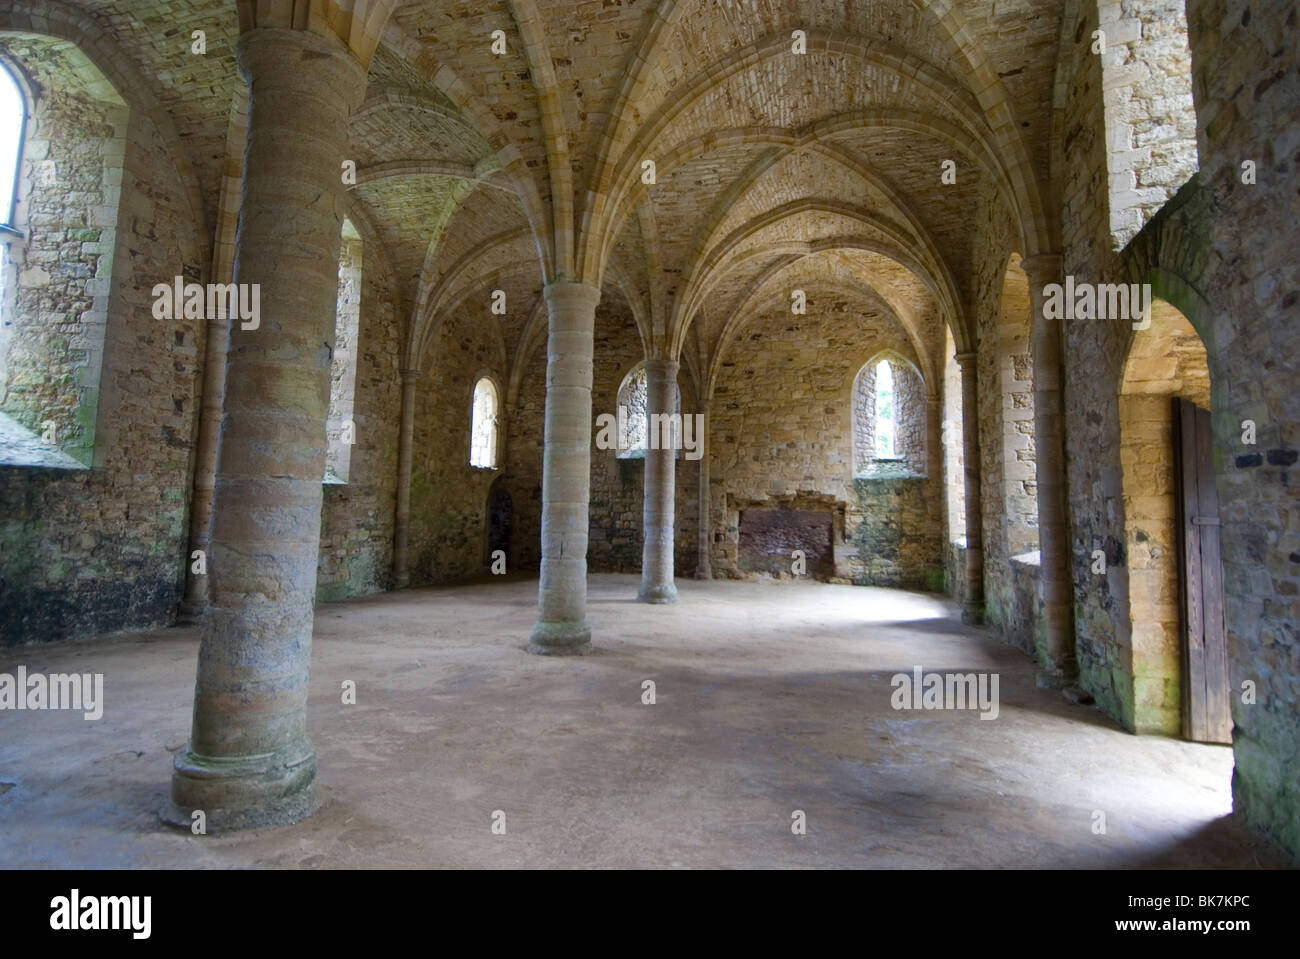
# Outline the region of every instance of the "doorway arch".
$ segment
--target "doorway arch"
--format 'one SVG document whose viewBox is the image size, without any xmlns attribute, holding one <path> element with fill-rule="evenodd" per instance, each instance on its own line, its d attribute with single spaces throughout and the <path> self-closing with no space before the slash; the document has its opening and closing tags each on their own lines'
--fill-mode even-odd
<svg viewBox="0 0 1300 959">
<path fill-rule="evenodd" d="M 1206 346 L 1187 317 L 1169 302 L 1156 298 L 1151 305 L 1149 328 L 1135 331 L 1123 369 L 1119 399 L 1128 615 L 1128 650 L 1132 692 L 1128 718 L 1134 731 L 1178 735 L 1213 742 L 1230 742 L 1231 721 L 1227 714 L 1227 659 L 1223 625 L 1222 574 L 1218 550 L 1217 504 L 1212 457 L 1208 457 L 1211 378 Z"/>
<path fill-rule="evenodd" d="M 501 550 L 506 558 L 506 570 L 510 570 L 511 550 L 511 530 L 513 518 L 513 501 L 504 484 L 498 479 L 489 489 L 487 496 L 486 511 L 486 551 L 485 564 L 491 569 L 495 552 Z"/>
</svg>

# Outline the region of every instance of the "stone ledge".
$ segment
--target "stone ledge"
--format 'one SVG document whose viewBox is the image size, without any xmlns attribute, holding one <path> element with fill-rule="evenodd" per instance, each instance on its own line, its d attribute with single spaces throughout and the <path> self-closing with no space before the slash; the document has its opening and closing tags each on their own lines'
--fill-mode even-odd
<svg viewBox="0 0 1300 959">
<path fill-rule="evenodd" d="M 86 466 L 56 446 L 45 442 L 40 437 L 6 414 L 0 412 L 0 467 L 22 467 L 69 470 L 88 470 Z"/>
</svg>

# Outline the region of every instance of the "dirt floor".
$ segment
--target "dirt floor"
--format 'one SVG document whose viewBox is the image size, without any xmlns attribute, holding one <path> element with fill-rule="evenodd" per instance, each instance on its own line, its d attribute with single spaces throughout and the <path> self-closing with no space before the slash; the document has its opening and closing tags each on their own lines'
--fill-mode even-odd
<svg viewBox="0 0 1300 959">
<path fill-rule="evenodd" d="M 459 587 L 422 589 L 318 607 L 309 725 L 317 752 L 324 807 L 298 826 L 200 838 L 159 824 L 174 755 L 188 738 L 198 635 L 195 629 L 172 629 L 65 644 L 0 649 L 0 671 L 103 673 L 105 708 L 100 721 L 61 711 L 0 711 L 0 867 L 1002 867 L 1285 866 L 1292 861 L 1231 818 L 1231 749 L 1127 734 L 1094 707 L 1071 705 L 1058 692 L 1035 687 L 1035 666 L 1025 654 L 960 623 L 957 606 L 943 597 L 853 586 L 679 581 L 680 601 L 671 607 L 637 604 L 635 576 L 592 575 L 589 610 L 595 651 L 585 658 L 539 658 L 523 651 L 536 614 L 536 579 L 510 577 Z M 974 710 L 895 710 L 890 677 L 919 665 L 928 672 L 997 672 L 1000 714 L 986 721 Z M 356 705 L 341 704 L 344 680 L 356 681 Z M 796 809 L 804 812 L 806 836 L 791 832 Z M 642 704 L 644 681 L 654 682 L 655 704 Z M 492 832 L 496 812 L 504 813 L 504 836 Z"/>
</svg>

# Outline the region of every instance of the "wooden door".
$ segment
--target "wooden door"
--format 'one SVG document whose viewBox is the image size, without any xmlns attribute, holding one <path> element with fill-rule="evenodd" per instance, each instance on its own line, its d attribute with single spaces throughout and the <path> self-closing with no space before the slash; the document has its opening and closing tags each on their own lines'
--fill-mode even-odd
<svg viewBox="0 0 1300 959">
<path fill-rule="evenodd" d="M 1223 608 L 1223 583 L 1218 506 L 1213 464 L 1210 413 L 1181 398 L 1174 398 L 1175 492 L 1177 510 L 1180 617 L 1183 658 L 1183 733 L 1186 738 L 1199 742 L 1232 743 L 1232 721 L 1229 702 L 1230 690 Z"/>
</svg>

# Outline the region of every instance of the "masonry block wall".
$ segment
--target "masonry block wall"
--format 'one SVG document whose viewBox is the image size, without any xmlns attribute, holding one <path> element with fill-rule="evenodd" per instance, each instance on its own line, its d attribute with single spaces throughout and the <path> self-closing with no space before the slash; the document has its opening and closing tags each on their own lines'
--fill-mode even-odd
<svg viewBox="0 0 1300 959">
<path fill-rule="evenodd" d="M 1106 50 L 1100 56 L 1104 69 L 1104 108 L 1109 158 L 1108 179 L 1110 226 L 1120 246 L 1127 244 L 1158 209 L 1167 201 L 1196 170 L 1195 139 L 1196 117 L 1193 102 L 1184 0 L 1099 0 L 1097 20 L 1106 37 Z"/>
<path fill-rule="evenodd" d="M 1083 10 L 1072 61 L 1065 51 L 1067 95 L 1056 162 L 1062 175 L 1064 273 L 1089 282 L 1146 281 L 1191 322 L 1208 353 L 1222 524 L 1225 612 L 1233 690 L 1235 807 L 1247 819 L 1295 850 L 1300 848 L 1300 753 L 1296 681 L 1300 663 L 1300 548 L 1300 514 L 1294 490 L 1300 419 L 1295 410 L 1297 304 L 1300 300 L 1300 273 L 1290 244 L 1300 137 L 1289 118 L 1299 91 L 1296 11 L 1291 5 L 1216 2 L 1192 5 L 1188 20 L 1200 170 L 1117 252 L 1123 236 L 1112 235 L 1110 211 L 1097 204 L 1106 171 L 1103 77 L 1099 60 L 1086 54 L 1086 40 L 1096 23 L 1096 8 Z M 1129 553 L 1120 445 L 1107 441 L 1120 433 L 1120 396 L 1124 366 L 1137 333 L 1125 321 L 1079 320 L 1065 323 L 1070 512 L 1074 546 L 1076 642 L 1081 682 L 1126 728 L 1136 728 L 1144 711 L 1166 707 L 1159 684 L 1135 682 Z M 1261 426 L 1256 447 L 1242 445 L 1242 420 Z M 1088 559 L 1097 548 L 1106 555 L 1106 573 L 1093 573 Z M 1263 171 L 1254 184 L 1243 183 L 1244 161 Z M 1257 703 L 1242 702 L 1243 682 L 1256 684 Z"/>
<path fill-rule="evenodd" d="M 396 496 L 401 393 L 399 359 L 403 329 L 392 268 L 376 236 L 366 235 L 359 287 L 358 330 L 354 350 L 355 379 L 350 412 L 355 428 L 346 484 L 325 484 L 316 597 L 323 602 L 383 591 L 390 587 Z"/>
<path fill-rule="evenodd" d="M 471 298 L 444 318 L 431 344 L 417 392 L 411 495 L 410 545 L 412 585 L 451 582 L 487 569 L 487 495 L 499 471 L 470 466 L 471 416 L 474 386 L 482 376 L 491 376 L 503 396 L 508 371 L 505 350 L 499 326 L 486 297 Z"/>
<path fill-rule="evenodd" d="M 1027 544 L 1026 526 L 1038 524 L 1036 515 L 1025 515 L 1037 505 L 1022 489 L 1026 482 L 1033 487 L 1032 378 L 1028 339 L 1030 319 L 1028 302 L 1007 301 L 1008 266 L 1022 244 L 1009 213 L 994 194 L 990 183 L 981 182 L 972 250 L 974 276 L 973 311 L 978 333 L 978 411 L 961 411 L 977 417 L 980 436 L 981 492 L 986 622 L 1017 647 L 1036 655 L 1043 642 L 1037 626 L 1043 621 L 1037 564 L 1021 558 Z M 1008 489 L 1019 483 L 1022 490 L 1013 496 Z M 960 395 L 959 378 L 951 386 Z M 950 568 L 957 558 L 954 551 L 949 561 Z M 954 439 L 960 444 L 959 428 Z"/>
<path fill-rule="evenodd" d="M 1296 195 L 1300 171 L 1300 128 L 1295 121 L 1295 104 L 1300 101 L 1300 14 L 1293 3 L 1208 0 L 1190 5 L 1189 19 L 1200 158 L 1200 181 L 1209 201 L 1211 221 L 1197 236 L 1211 249 L 1199 260 L 1211 264 L 1199 286 L 1211 310 L 1210 332 L 1198 326 L 1210 356 L 1221 514 L 1226 613 L 1234 719 L 1234 808 L 1249 822 L 1273 835 L 1300 855 L 1300 471 L 1300 416 L 1295 385 L 1300 381 L 1300 263 L 1295 254 Z M 1185 234 L 1162 251 L 1170 266 L 1194 246 Z M 1242 445 L 1242 420 L 1257 423 L 1257 445 Z M 1242 683 L 1253 682 L 1259 692 L 1254 706 L 1242 701 Z M 1259 171 L 1256 184 L 1243 183 L 1243 162 L 1250 160 Z"/>
<path fill-rule="evenodd" d="M 152 287 L 181 275 L 199 282 L 203 259 L 195 239 L 198 225 L 187 186 L 174 164 L 176 144 L 165 139 L 148 115 L 138 108 L 117 107 L 58 81 L 69 57 L 89 66 L 66 42 L 8 38 L 6 49 L 29 65 L 41 88 L 33 130 L 38 142 L 28 153 L 20 189 L 41 193 L 28 204 L 29 234 L 15 245 L 20 314 L 39 319 L 48 337 L 40 350 L 60 352 L 59 362 L 30 366 L 30 397 L 42 396 L 40 418 L 53 418 L 65 435 L 94 437 L 94 469 L 68 470 L 17 465 L 0 467 L 0 642 L 45 641 L 169 623 L 183 583 L 192 460 L 205 329 L 202 319 L 154 319 Z M 120 143 L 120 185 L 110 181 L 94 141 Z M 102 324 L 103 354 L 96 355 L 87 336 L 94 323 Z M 94 381 L 97 398 L 80 389 Z M 114 227 L 115 243 L 105 244 Z"/>
<path fill-rule="evenodd" d="M 738 555 L 740 510 L 753 508 L 842 509 L 845 515 L 845 538 L 853 548 L 846 572 L 856 582 L 938 588 L 942 581 L 941 530 L 928 519 L 930 506 L 942 495 L 941 477 L 853 480 L 853 381 L 864 363 L 883 350 L 891 350 L 914 363 L 914 351 L 896 318 L 883 307 L 865 314 L 829 299 L 809 304 L 808 315 L 792 316 L 784 302 L 761 311 L 740 331 L 727 353 L 714 394 L 711 420 L 711 494 L 719 511 L 712 551 L 714 574 L 741 577 Z"/>
<path fill-rule="evenodd" d="M 615 450 L 598 450 L 592 433 L 590 519 L 587 560 L 589 571 L 635 573 L 641 569 L 645 461 L 639 458 L 618 458 Z M 620 297 L 606 291 L 598 308 L 594 336 L 594 362 L 592 395 L 593 419 L 602 414 L 617 414 L 618 392 L 626 374 L 645 357 L 631 311 Z M 682 494 L 679 469 L 677 493 Z"/>
<path fill-rule="evenodd" d="M 1073 552 L 1076 648 L 1081 685 L 1095 696 L 1099 706 L 1128 728 L 1134 729 L 1132 658 L 1127 626 L 1122 475 L 1118 444 L 1110 438 L 1119 436 L 1119 385 L 1132 331 L 1127 321 L 1091 319 L 1064 323 L 1067 436 L 1067 477 Z M 1101 58 L 1091 53 L 1092 32 L 1097 29 L 1097 10 L 1085 4 L 1078 24 L 1066 33 L 1072 42 L 1062 52 L 1059 78 L 1068 95 L 1060 118 L 1061 131 L 1055 163 L 1061 180 L 1063 273 L 1089 283 L 1121 282 L 1124 276 L 1115 249 L 1107 206 L 1108 162 Z M 1092 573 L 1091 555 L 1098 548 L 1106 555 L 1106 573 Z"/>
<path fill-rule="evenodd" d="M 76 48 L 49 38 L 9 38 L 0 44 L 0 56 L 16 71 L 26 75 L 34 101 L 27 120 L 14 221 L 24 237 L 6 239 L 4 316 L 0 329 L 0 408 L 38 435 L 49 422 L 56 428 L 55 444 L 88 466 L 93 452 L 100 369 L 102 365 L 110 278 L 113 270 L 129 111 L 120 96 Z"/>
<path fill-rule="evenodd" d="M 527 360 L 514 406 L 507 411 L 508 430 L 503 473 L 501 484 L 512 499 L 509 569 L 536 572 L 540 567 L 543 450 L 547 352 L 544 340 Z M 601 331 L 600 310 L 598 306 L 596 331 Z"/>
</svg>

